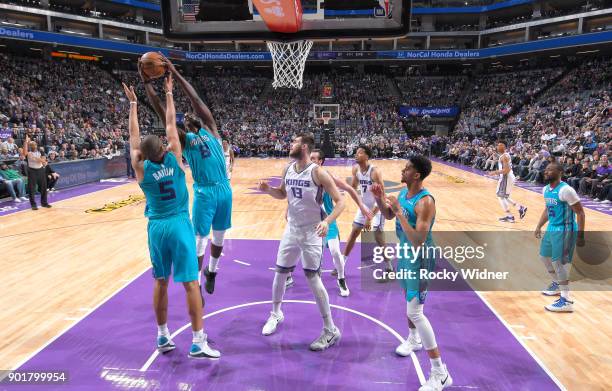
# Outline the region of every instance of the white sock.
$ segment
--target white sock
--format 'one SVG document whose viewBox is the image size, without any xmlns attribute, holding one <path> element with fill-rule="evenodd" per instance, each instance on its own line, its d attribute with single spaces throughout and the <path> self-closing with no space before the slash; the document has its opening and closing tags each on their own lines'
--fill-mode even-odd
<svg viewBox="0 0 612 391">
<path fill-rule="evenodd" d="M 561 297 L 569 301 L 571 301 L 570 299 L 569 284 L 564 284 L 566 285 L 559 285 L 560 289 Z"/>
<path fill-rule="evenodd" d="M 198 285 L 201 286 L 202 272 L 203 271 L 199 270 L 198 275 Z"/>
<path fill-rule="evenodd" d="M 219 260 L 219 258 L 214 258 L 211 254 L 209 261 L 208 268 L 209 272 L 213 272 L 213 273 L 217 271 Z"/>
<path fill-rule="evenodd" d="M 439 357 L 437 358 L 430 358 L 430 361 L 432 368 L 441 368 L 443 364 L 441 358 Z"/>
<path fill-rule="evenodd" d="M 170 335 L 169 330 L 167 326 L 167 322 L 166 324 L 160 325 L 158 325 L 158 336 L 164 335 L 165 336 Z"/>
<path fill-rule="evenodd" d="M 329 303 L 329 297 L 327 292 L 318 273 L 314 273 L 311 275 L 307 275 L 308 283 L 313 293 L 318 307 L 324 323 L 324 327 L 329 330 L 333 330 L 335 326 L 332 319 L 331 310 Z"/>
<path fill-rule="evenodd" d="M 273 312 L 278 315 L 281 313 L 281 306 L 283 298 L 285 291 L 285 287 L 286 281 L 289 275 L 288 273 L 280 273 L 276 272 L 273 282 L 272 293 L 273 308 Z"/>
<path fill-rule="evenodd" d="M 204 334 L 203 329 L 201 329 L 197 331 L 192 331 L 193 335 L 193 339 L 191 340 L 195 343 L 201 343 L 205 341 L 206 339 L 206 334 Z"/>
</svg>

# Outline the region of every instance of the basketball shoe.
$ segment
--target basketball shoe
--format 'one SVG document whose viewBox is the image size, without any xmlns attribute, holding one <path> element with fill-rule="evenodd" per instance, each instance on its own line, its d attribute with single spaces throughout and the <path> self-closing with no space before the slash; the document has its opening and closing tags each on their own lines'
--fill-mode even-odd
<svg viewBox="0 0 612 391">
<path fill-rule="evenodd" d="M 320 336 L 310 345 L 310 350 L 315 351 L 322 351 L 332 346 L 341 338 L 341 334 L 339 329 L 335 325 L 333 331 L 326 328 L 323 329 Z"/>
<path fill-rule="evenodd" d="M 284 315 L 283 315 L 282 311 L 278 314 L 277 314 L 273 312 L 270 313 L 270 316 L 266 322 L 262 330 L 262 334 L 266 336 L 273 334 L 276 331 L 278 324 L 282 323 L 284 319 Z"/>
<path fill-rule="evenodd" d="M 165 353 L 175 349 L 175 345 L 172 340 L 171 340 L 169 335 L 165 335 L 161 334 L 163 335 L 158 335 L 157 340 L 157 348 L 158 352 L 163 353 Z"/>
<path fill-rule="evenodd" d="M 446 367 L 447 366 L 443 364 L 440 368 L 432 368 L 430 373 L 430 377 L 424 385 L 419 388 L 419 391 L 440 391 L 446 388 L 451 386 L 453 384 L 453 380 Z"/>
<path fill-rule="evenodd" d="M 404 357 L 409 356 L 413 351 L 417 351 L 422 349 L 422 344 L 421 340 L 417 337 L 410 336 L 398 346 L 395 351 L 397 355 Z"/>
<path fill-rule="evenodd" d="M 189 358 L 198 359 L 217 359 L 221 356 L 220 352 L 212 348 L 208 345 L 206 333 L 202 339 L 195 339 L 193 340 L 189 354 Z"/>
<path fill-rule="evenodd" d="M 552 312 L 573 312 L 573 303 L 575 302 L 568 300 L 561 296 L 558 300 L 553 303 L 549 305 L 545 306 L 545 309 Z"/>
<path fill-rule="evenodd" d="M 559 284 L 555 281 L 553 281 L 546 289 L 541 292 L 544 295 L 549 296 L 553 296 L 560 295 L 560 289 Z"/>
</svg>

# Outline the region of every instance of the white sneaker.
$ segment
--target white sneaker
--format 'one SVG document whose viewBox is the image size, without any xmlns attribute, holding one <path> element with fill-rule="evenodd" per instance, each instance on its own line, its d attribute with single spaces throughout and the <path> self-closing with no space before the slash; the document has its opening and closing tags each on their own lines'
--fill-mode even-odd
<svg viewBox="0 0 612 391">
<path fill-rule="evenodd" d="M 216 359 L 220 358 L 221 354 L 218 350 L 212 349 L 208 344 L 206 335 L 202 341 L 194 341 L 191 346 L 189 354 L 189 358 L 198 359 Z"/>
<path fill-rule="evenodd" d="M 21 197 L 21 200 L 24 201 L 29 201 L 29 198 L 25 197 Z"/>
<path fill-rule="evenodd" d="M 561 296 L 558 300 L 553 303 L 549 305 L 545 306 L 545 309 L 552 312 L 573 312 L 573 301 L 570 301 L 562 297 Z"/>
<path fill-rule="evenodd" d="M 315 351 L 322 351 L 332 346 L 341 338 L 341 334 L 339 329 L 335 325 L 333 331 L 326 328 L 323 329 L 320 336 L 310 345 L 310 350 Z"/>
<path fill-rule="evenodd" d="M 15 198 L 13 201 L 16 203 L 20 203 L 23 201 L 19 198 Z"/>
<path fill-rule="evenodd" d="M 451 376 L 447 370 L 446 365 L 443 364 L 441 368 L 432 368 L 430 373 L 430 377 L 424 385 L 419 388 L 419 391 L 440 391 L 452 385 L 453 381 Z"/>
<path fill-rule="evenodd" d="M 606 199 L 601 202 L 605 204 L 611 203 L 611 201 L 607 199 Z"/>
<path fill-rule="evenodd" d="M 266 336 L 273 334 L 276 331 L 278 324 L 282 323 L 284 319 L 284 316 L 281 310 L 280 314 L 277 314 L 273 312 L 270 313 L 270 316 L 266 322 L 262 330 L 262 334 Z"/>
<path fill-rule="evenodd" d="M 337 285 L 339 289 L 341 297 L 348 297 L 350 293 L 350 291 L 346 283 L 346 279 L 344 278 L 337 280 Z"/>
<path fill-rule="evenodd" d="M 409 336 L 409 337 L 398 346 L 395 351 L 397 355 L 404 357 L 409 356 L 413 351 L 417 351 L 422 349 L 422 343 L 420 339 Z"/>
</svg>

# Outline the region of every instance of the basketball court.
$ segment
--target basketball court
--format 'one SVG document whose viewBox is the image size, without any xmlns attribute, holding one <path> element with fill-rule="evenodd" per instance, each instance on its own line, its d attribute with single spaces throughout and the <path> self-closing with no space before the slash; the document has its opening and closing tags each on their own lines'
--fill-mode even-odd
<svg viewBox="0 0 612 391">
<path fill-rule="evenodd" d="M 286 290 L 285 321 L 274 336 L 263 337 L 260 330 L 270 310 L 270 289 L 278 244 L 284 227 L 285 202 L 273 200 L 256 190 L 257 179 L 276 180 L 288 159 L 237 159 L 232 184 L 234 191 L 233 227 L 225 246 L 214 295 L 205 295 L 205 327 L 213 346 L 224 353 L 218 361 L 196 361 L 186 358 L 191 336 L 181 285 L 170 284 L 169 326 L 178 349 L 162 356 L 155 352 L 155 320 L 151 305 L 152 278 L 147 249 L 144 205 L 136 182 L 117 180 L 66 190 L 53 194 L 54 209 L 33 214 L 28 211 L 15 211 L 2 217 L 0 251 L 8 256 L 8 276 L 0 294 L 6 316 L 1 324 L 13 347 L 4 346 L 0 358 L 2 368 L 68 370 L 70 380 L 62 389 L 126 388 L 147 389 L 227 389 L 246 388 L 275 390 L 322 387 L 333 389 L 416 389 L 427 377 L 428 359 L 424 351 L 402 359 L 393 352 L 407 332 L 404 299 L 400 288 L 376 292 L 362 287 L 358 247 L 347 261 L 347 276 L 352 292 L 348 298 L 340 297 L 330 272 L 334 265 L 326 251 L 322 276 L 330 295 L 333 315 L 344 336 L 337 346 L 319 354 L 309 351 L 307 346 L 321 327 L 317 309 L 303 275 L 297 270 L 295 286 Z M 573 314 L 551 314 L 542 307 L 551 301 L 537 292 L 477 292 L 467 290 L 450 292 L 430 291 L 425 311 L 436 330 L 438 343 L 454 378 L 454 388 L 500 390 L 604 389 L 606 370 L 596 372 L 602 376 L 577 377 L 596 367 L 611 367 L 600 359 L 607 355 L 607 292 L 574 292 L 578 308 Z M 509 226 L 498 222 L 494 180 L 442 163 L 436 163 L 426 186 L 435 195 L 438 208 L 435 231 L 482 231 L 533 230 L 543 206 L 541 195 L 528 189 L 515 189 L 515 196 L 531 209 L 526 219 Z M 388 194 L 400 191 L 399 174 L 404 161 L 384 160 L 373 162 L 382 169 Z M 586 209 L 588 230 L 605 230 L 611 217 L 604 212 Z M 330 160 L 328 169 L 340 177 L 350 177 L 351 159 Z M 356 208 L 351 202 L 339 221 L 341 237 L 346 237 Z M 534 275 L 542 268 L 535 252 L 532 259 Z"/>
<path fill-rule="evenodd" d="M 328 291 L 335 323 L 342 332 L 342 339 L 332 349 L 313 353 L 307 347 L 320 331 L 321 318 L 305 277 L 297 267 L 294 286 L 286 290 L 283 307 L 285 320 L 274 335 L 262 337 L 262 327 L 269 315 L 277 249 L 285 226 L 286 201 L 275 200 L 256 189 L 260 179 L 277 186 L 290 159 L 237 158 L 232 177 L 233 201 L 232 226 L 225 239 L 214 295 L 205 294 L 204 326 L 211 346 L 223 353 L 219 360 L 189 360 L 191 337 L 183 289 L 179 284 L 170 283 L 168 325 L 177 349 L 161 355 L 155 345 L 156 321 L 152 306 L 153 277 L 148 253 L 144 195 L 135 180 L 114 179 L 67 189 L 49 195 L 54 208 L 31 213 L 25 204 L 0 209 L 0 248 L 6 273 L 0 296 L 4 315 L 0 322 L 5 338 L 0 353 L 0 369 L 66 371 L 69 381 L 55 389 L 235 390 L 340 389 L 361 390 L 415 390 L 426 381 L 430 365 L 427 353 L 422 350 L 402 358 L 393 351 L 407 336 L 406 301 L 401 287 L 394 281 L 382 289 L 372 289 L 368 269 L 375 266 L 364 261 L 358 244 L 345 264 L 351 296 L 341 298 L 331 273 L 333 266 L 328 250 L 324 252 L 322 279 Z M 495 195 L 496 180 L 470 169 L 435 160 L 432 173 L 424 184 L 436 199 L 435 232 L 456 233 L 458 241 L 474 232 L 503 236 L 507 249 L 500 256 L 516 268 L 533 289 L 475 289 L 465 282 L 456 290 L 430 290 L 424 312 L 432 323 L 444 362 L 453 376 L 452 389 L 481 390 L 610 390 L 610 296 L 607 290 L 612 279 L 609 263 L 598 265 L 606 272 L 593 282 L 581 274 L 581 288 L 571 292 L 577 305 L 574 313 L 549 313 L 543 307 L 553 301 L 539 293 L 549 282 L 536 251 L 538 241 L 531 235 L 545 206 L 540 187 L 518 185 L 512 197 L 530 209 L 526 217 L 513 224 L 499 222 L 500 209 Z M 201 6 L 195 20 L 185 18 L 185 9 L 201 2 L 193 0 L 161 0 L 164 35 L 171 40 L 186 42 L 219 41 L 266 41 L 274 63 L 274 87 L 301 88 L 304 65 L 315 40 L 369 39 L 402 37 L 410 33 L 410 0 L 356 1 L 350 8 L 335 0 L 270 1 L 252 0 L 245 9 Z M 313 101 L 313 116 L 321 121 L 323 132 L 318 144 L 332 145 L 333 121 L 339 118 L 342 106 Z M 386 194 L 397 194 L 404 186 L 400 181 L 404 160 L 374 160 L 384 179 Z M 586 203 L 586 231 L 609 231 L 612 207 Z M 328 159 L 325 167 L 339 178 L 350 178 L 353 159 Z M 341 240 L 347 237 L 357 208 L 349 201 L 338 221 Z M 4 389 L 37 390 L 39 386 L 2 384 Z M 392 236 L 395 222 L 387 221 L 386 231 Z M 437 270 L 450 270 L 450 263 L 440 263 Z"/>
</svg>

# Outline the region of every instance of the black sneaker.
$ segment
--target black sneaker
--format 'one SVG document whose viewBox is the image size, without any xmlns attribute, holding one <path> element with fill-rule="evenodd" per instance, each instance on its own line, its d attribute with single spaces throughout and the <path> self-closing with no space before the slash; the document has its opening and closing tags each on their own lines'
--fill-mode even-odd
<svg viewBox="0 0 612 391">
<path fill-rule="evenodd" d="M 527 207 L 521 206 L 519 209 L 519 215 L 520 219 L 523 219 L 526 214 L 527 210 Z"/>
<path fill-rule="evenodd" d="M 213 294 L 215 286 L 215 280 L 217 273 L 215 272 L 210 272 L 207 266 L 204 271 L 204 275 L 206 279 L 205 286 L 206 293 Z"/>
<path fill-rule="evenodd" d="M 42 207 L 46 208 L 50 208 L 53 207 L 49 204 L 44 204 L 46 205 L 42 205 Z"/>
<path fill-rule="evenodd" d="M 31 208 L 33 210 L 38 210 L 38 209 L 37 205 L 32 205 Z"/>
</svg>

